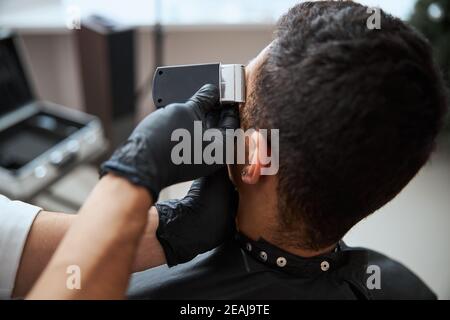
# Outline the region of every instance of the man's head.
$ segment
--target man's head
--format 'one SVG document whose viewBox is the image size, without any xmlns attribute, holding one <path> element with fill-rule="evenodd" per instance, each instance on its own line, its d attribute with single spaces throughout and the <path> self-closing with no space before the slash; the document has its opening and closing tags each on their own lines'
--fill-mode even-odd
<svg viewBox="0 0 450 320">
<path fill-rule="evenodd" d="M 243 129 L 255 128 L 279 129 L 279 171 L 276 177 L 258 177 L 258 171 L 251 165 L 232 168 L 233 179 L 241 193 L 261 192 L 257 185 L 269 184 L 276 199 L 276 238 L 290 246 L 307 249 L 321 249 L 336 243 L 353 225 L 394 198 L 426 162 L 433 149 L 435 138 L 440 128 L 446 105 L 445 92 L 442 80 L 433 62 L 431 48 L 422 37 L 398 19 L 381 12 L 381 30 L 371 30 L 366 26 L 369 15 L 366 7 L 350 2 L 323 1 L 302 3 L 294 7 L 280 19 L 274 41 L 247 68 L 248 95 L 246 104 L 240 107 Z M 243 169 L 246 173 L 243 178 L 238 175 Z"/>
</svg>

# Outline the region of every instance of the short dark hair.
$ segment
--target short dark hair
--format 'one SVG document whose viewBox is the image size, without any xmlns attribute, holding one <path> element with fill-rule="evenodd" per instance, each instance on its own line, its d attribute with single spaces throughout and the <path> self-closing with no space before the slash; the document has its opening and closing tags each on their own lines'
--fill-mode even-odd
<svg viewBox="0 0 450 320">
<path fill-rule="evenodd" d="M 352 2 L 321 1 L 301 3 L 289 10 L 279 21 L 276 36 L 256 76 L 253 102 L 247 112 L 248 121 L 254 128 L 280 128 L 280 166 L 278 176 L 278 190 L 280 225 L 280 238 L 300 248 L 315 249 L 325 248 L 338 241 L 356 223 L 394 198 L 416 174 L 426 162 L 434 148 L 435 139 L 440 129 L 446 108 L 446 92 L 441 75 L 433 61 L 431 47 L 423 37 L 400 20 L 381 11 L 381 30 L 367 28 L 367 21 L 371 14 L 366 7 Z"/>
</svg>

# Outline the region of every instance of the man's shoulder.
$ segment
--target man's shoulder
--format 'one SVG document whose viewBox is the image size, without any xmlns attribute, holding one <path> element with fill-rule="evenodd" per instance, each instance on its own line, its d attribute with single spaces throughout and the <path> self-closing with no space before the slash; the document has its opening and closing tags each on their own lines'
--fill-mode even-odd
<svg viewBox="0 0 450 320">
<path fill-rule="evenodd" d="M 323 299 L 327 298 L 340 299 L 436 299 L 435 295 L 421 279 L 401 263 L 373 250 L 362 248 L 351 248 L 344 245 L 340 256 L 347 262 L 336 271 L 326 276 L 310 279 L 302 277 L 291 276 L 268 267 L 249 257 L 245 259 L 245 253 L 241 252 L 237 246 L 229 245 L 204 254 L 185 264 L 170 268 L 163 266 L 133 275 L 127 297 L 134 299 L 229 299 L 252 298 L 279 299 L 283 297 L 290 299 Z"/>
<path fill-rule="evenodd" d="M 426 285 L 422 279 L 402 263 L 383 254 L 374 250 L 363 248 L 350 248 L 350 250 L 364 250 L 367 254 L 366 279 L 365 277 L 366 286 L 368 287 L 369 295 L 372 299 L 421 299 L 432 300 L 437 298 L 434 292 Z"/>
</svg>

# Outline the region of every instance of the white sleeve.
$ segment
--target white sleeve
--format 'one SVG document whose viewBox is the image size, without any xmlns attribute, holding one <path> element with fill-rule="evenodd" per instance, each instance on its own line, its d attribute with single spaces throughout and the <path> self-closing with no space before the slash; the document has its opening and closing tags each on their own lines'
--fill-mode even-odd
<svg viewBox="0 0 450 320">
<path fill-rule="evenodd" d="M 0 299 L 10 299 L 15 281 L 16 274 L 18 269 L 23 249 L 30 229 L 36 216 L 41 210 L 41 208 L 19 201 L 12 201 L 0 194 Z"/>
</svg>

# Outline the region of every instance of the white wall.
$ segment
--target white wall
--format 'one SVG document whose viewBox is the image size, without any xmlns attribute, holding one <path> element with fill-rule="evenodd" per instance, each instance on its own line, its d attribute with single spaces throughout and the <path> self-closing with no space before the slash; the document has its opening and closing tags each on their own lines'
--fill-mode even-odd
<svg viewBox="0 0 450 320">
<path fill-rule="evenodd" d="M 23 34 L 20 41 L 24 49 L 24 58 L 27 62 L 27 70 L 30 75 L 36 94 L 40 99 L 47 100 L 74 108 L 79 110 L 83 109 L 83 103 L 80 74 L 78 63 L 78 56 L 74 39 L 70 34 L 65 33 L 47 34 L 34 33 L 30 34 Z"/>
</svg>

